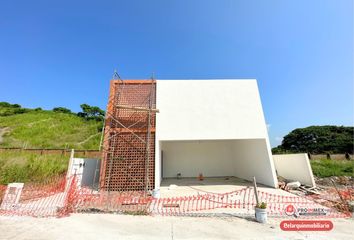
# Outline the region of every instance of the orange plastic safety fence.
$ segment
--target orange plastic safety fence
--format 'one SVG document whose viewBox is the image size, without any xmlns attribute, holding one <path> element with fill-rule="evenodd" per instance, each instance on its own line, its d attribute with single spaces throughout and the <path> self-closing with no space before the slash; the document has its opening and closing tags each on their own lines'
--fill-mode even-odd
<svg viewBox="0 0 354 240">
<path fill-rule="evenodd" d="M 20 193 L 15 191 L 11 190 L 9 186 L 0 186 L 0 215 L 21 215 L 39 217 L 61 217 L 77 212 L 112 212 L 121 213 L 161 215 L 166 216 L 179 216 L 197 214 L 216 213 L 215 209 L 225 209 L 225 212 L 237 215 L 254 215 L 256 201 L 253 188 L 249 187 L 225 193 L 202 192 L 202 194 L 178 197 L 156 198 L 149 196 L 143 191 L 131 191 L 119 192 L 97 191 L 87 188 L 78 186 L 76 176 L 67 179 L 63 178 L 54 181 L 45 185 L 24 185 Z M 341 213 L 335 209 L 326 207 L 310 199 L 293 195 L 284 195 L 274 194 L 264 191 L 258 191 L 259 201 L 267 203 L 267 211 L 270 216 L 274 217 L 289 218 L 295 216 L 305 218 L 326 218 L 347 217 L 351 215 L 347 212 Z M 288 211 L 295 208 L 294 212 Z"/>
</svg>

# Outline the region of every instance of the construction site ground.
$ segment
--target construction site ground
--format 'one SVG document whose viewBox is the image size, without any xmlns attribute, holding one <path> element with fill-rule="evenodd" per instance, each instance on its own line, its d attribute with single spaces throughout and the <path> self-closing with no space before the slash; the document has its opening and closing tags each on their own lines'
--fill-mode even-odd
<svg viewBox="0 0 354 240">
<path fill-rule="evenodd" d="M 162 181 L 160 189 L 160 196 L 163 198 L 173 198 L 203 195 L 204 194 L 222 194 L 240 190 L 246 188 L 253 189 L 253 183 L 249 181 L 235 177 L 215 177 L 213 178 L 204 178 L 202 181 L 197 178 L 167 178 Z M 328 187 L 326 191 L 319 191 L 317 195 L 306 196 L 306 193 L 298 190 L 292 190 L 286 191 L 279 188 L 277 189 L 260 184 L 258 184 L 258 191 L 268 194 L 281 197 L 294 197 L 299 196 L 305 199 L 305 198 L 317 204 L 313 206 L 324 208 L 328 210 L 331 208 L 333 209 L 343 209 L 343 207 L 337 208 L 335 206 L 340 207 L 341 200 L 338 194 L 333 187 Z M 230 208 L 222 208 L 206 209 L 198 212 L 201 213 L 219 214 L 221 213 L 230 214 L 236 216 L 245 216 L 250 214 L 250 209 L 239 207 L 238 209 Z M 347 189 L 348 186 L 338 184 L 339 188 Z M 260 201 L 264 201 L 267 202 L 267 199 L 263 199 L 260 196 Z M 316 203 L 322 202 L 322 206 Z M 286 207 L 285 203 L 282 207 Z M 331 200 L 324 200 L 328 198 Z"/>
<path fill-rule="evenodd" d="M 204 239 L 275 239 L 351 239 L 354 233 L 353 224 L 353 219 L 333 219 L 334 229 L 328 232 L 283 232 L 279 226 L 281 219 L 269 219 L 268 224 L 260 224 L 251 219 L 245 219 L 234 217 L 174 217 L 152 216 L 139 216 L 104 214 L 73 214 L 72 216 L 64 218 L 42 218 L 20 217 L 4 217 L 0 216 L 0 239 L 31 239 L 35 240 L 56 239 L 74 240 L 107 239 L 142 239 L 146 240 L 151 239 Z"/>
<path fill-rule="evenodd" d="M 167 178 L 162 181 L 160 188 L 160 194 L 162 198 L 167 197 L 178 197 L 189 196 L 207 193 L 225 193 L 234 191 L 242 189 L 246 187 L 254 187 L 252 182 L 235 177 L 209 177 L 202 180 L 200 180 L 197 178 L 183 178 L 179 179 L 175 178 Z M 257 184 L 259 190 L 274 194 L 286 196 L 295 196 L 288 192 L 282 190 L 269 187 L 265 186 L 261 184 Z"/>
</svg>

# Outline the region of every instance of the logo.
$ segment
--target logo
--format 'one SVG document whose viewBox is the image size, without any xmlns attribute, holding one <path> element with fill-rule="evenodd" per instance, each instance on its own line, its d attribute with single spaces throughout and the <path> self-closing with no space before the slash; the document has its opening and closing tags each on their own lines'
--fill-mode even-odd
<svg viewBox="0 0 354 240">
<path fill-rule="evenodd" d="M 288 205 L 285 209 L 285 214 L 289 216 L 293 216 L 295 214 L 296 210 L 294 206 L 292 205 Z"/>
<path fill-rule="evenodd" d="M 300 217 L 301 216 L 324 216 L 328 214 L 329 209 L 318 207 L 313 208 L 309 207 L 295 207 L 295 206 L 291 204 L 285 207 L 285 214 L 288 216 Z"/>
<path fill-rule="evenodd" d="M 285 220 L 287 221 L 282 221 L 280 224 L 280 228 L 284 231 L 329 231 L 333 229 L 333 224 L 331 221 L 327 220 Z"/>
</svg>

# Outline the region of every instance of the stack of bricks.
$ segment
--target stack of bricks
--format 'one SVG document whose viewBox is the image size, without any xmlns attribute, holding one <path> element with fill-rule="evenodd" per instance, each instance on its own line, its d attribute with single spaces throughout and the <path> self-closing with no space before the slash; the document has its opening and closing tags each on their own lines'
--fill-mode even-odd
<svg viewBox="0 0 354 240">
<path fill-rule="evenodd" d="M 110 92 L 106 115 L 105 128 L 102 149 L 103 153 L 100 177 L 100 186 L 102 190 L 111 191 L 135 191 L 152 190 L 154 187 L 155 143 L 155 124 L 156 112 L 138 110 L 136 109 L 154 109 L 156 106 L 156 81 L 152 80 L 112 80 L 110 86 Z M 149 141 L 149 153 L 146 145 Z M 150 112 L 150 125 L 148 122 Z M 118 106 L 126 106 L 126 108 L 122 108 Z"/>
</svg>

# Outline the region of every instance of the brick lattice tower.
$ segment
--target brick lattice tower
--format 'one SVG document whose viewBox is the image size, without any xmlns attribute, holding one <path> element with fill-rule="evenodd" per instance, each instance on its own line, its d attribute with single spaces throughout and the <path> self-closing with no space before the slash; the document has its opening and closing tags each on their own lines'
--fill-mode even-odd
<svg viewBox="0 0 354 240">
<path fill-rule="evenodd" d="M 100 177 L 100 186 L 102 190 L 111 191 L 141 191 L 152 190 L 154 186 L 155 145 L 155 133 L 156 105 L 156 80 L 111 80 L 109 98 L 105 120 L 104 136 L 102 143 L 102 157 Z"/>
</svg>

